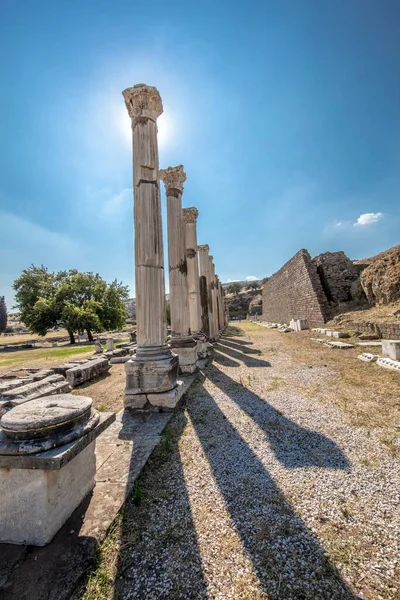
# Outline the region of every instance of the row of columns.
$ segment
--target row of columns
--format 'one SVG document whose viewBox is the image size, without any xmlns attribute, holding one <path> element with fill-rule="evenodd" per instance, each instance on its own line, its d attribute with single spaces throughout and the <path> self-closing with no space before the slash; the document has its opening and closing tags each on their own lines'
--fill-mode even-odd
<svg viewBox="0 0 400 600">
<path fill-rule="evenodd" d="M 197 246 L 197 222 L 198 212 L 195 207 L 182 209 L 183 184 L 187 178 L 182 165 L 159 170 L 157 131 L 157 119 L 163 112 L 161 97 L 156 87 L 139 84 L 122 92 L 132 122 L 135 255 L 136 310 L 137 318 L 137 354 L 125 364 L 126 374 L 125 407 L 137 409 L 156 407 L 174 407 L 182 394 L 182 382 L 177 379 L 178 372 L 191 373 L 197 369 L 199 361 L 205 358 L 212 341 L 218 338 L 225 324 L 225 316 L 222 285 L 215 273 L 215 266 L 207 245 Z M 160 179 L 164 182 L 166 192 L 171 324 L 171 343 L 167 344 L 167 329 L 165 305 L 165 283 L 160 192 Z"/>
</svg>

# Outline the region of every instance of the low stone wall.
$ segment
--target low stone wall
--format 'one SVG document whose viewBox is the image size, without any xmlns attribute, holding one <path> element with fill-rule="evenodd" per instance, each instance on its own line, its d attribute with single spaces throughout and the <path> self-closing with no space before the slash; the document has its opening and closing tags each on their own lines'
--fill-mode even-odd
<svg viewBox="0 0 400 600">
<path fill-rule="evenodd" d="M 301 319 L 307 321 L 308 326 L 316 326 L 324 324 L 329 318 L 329 305 L 321 284 L 317 269 L 307 250 L 302 249 L 275 274 L 267 281 L 263 288 L 263 320 L 272 322 L 289 323 L 291 319 Z"/>
<path fill-rule="evenodd" d="M 376 333 L 380 337 L 385 339 L 389 339 L 400 340 L 400 323 L 385 323 L 363 322 L 347 322 L 344 324 L 346 328 L 355 330 L 364 333 Z"/>
</svg>

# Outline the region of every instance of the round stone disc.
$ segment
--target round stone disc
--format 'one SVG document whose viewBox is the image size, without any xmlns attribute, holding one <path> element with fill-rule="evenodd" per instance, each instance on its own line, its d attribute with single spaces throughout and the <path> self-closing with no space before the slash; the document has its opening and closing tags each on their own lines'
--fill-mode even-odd
<svg viewBox="0 0 400 600">
<path fill-rule="evenodd" d="M 43 437 L 57 433 L 66 429 L 72 428 L 90 417 L 92 402 L 91 398 L 83 396 L 77 396 L 70 394 L 59 394 L 61 395 L 47 396 L 26 402 L 15 407 L 3 415 L 0 421 L 1 426 L 6 436 L 21 439 L 26 439 L 38 437 Z"/>
</svg>

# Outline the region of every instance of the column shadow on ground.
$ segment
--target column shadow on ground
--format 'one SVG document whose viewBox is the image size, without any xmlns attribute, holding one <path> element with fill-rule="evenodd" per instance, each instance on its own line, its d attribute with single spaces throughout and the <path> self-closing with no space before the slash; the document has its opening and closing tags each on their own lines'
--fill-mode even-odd
<svg viewBox="0 0 400 600">
<path fill-rule="evenodd" d="M 276 457 L 286 468 L 291 469 L 315 466 L 321 468 L 350 471 L 351 464 L 337 444 L 323 434 L 316 432 L 297 424 L 256 394 L 231 378 L 212 364 L 207 369 L 207 377 L 222 391 L 262 429 Z"/>
<path fill-rule="evenodd" d="M 124 506 L 119 540 L 120 546 L 114 588 L 114 600 L 122 600 L 129 597 L 138 600 L 162 600 L 184 598 L 188 600 L 207 599 L 209 595 L 197 541 L 197 536 L 194 524 L 179 451 L 178 444 L 187 423 L 187 418 L 183 411 L 179 411 L 168 426 L 160 443 L 153 452 L 137 482 L 135 490 Z"/>
<path fill-rule="evenodd" d="M 240 367 L 241 363 L 225 355 L 220 352 L 214 346 L 213 353 L 213 361 L 223 366 L 236 367 Z"/>
<path fill-rule="evenodd" d="M 232 349 L 244 352 L 246 354 L 259 354 L 260 352 L 258 349 L 252 348 L 248 346 L 241 343 L 241 341 L 237 341 L 229 340 L 221 337 L 218 343 L 226 347 L 232 348 Z"/>
<path fill-rule="evenodd" d="M 220 352 L 224 353 L 224 354 L 245 364 L 245 366 L 252 368 L 253 367 L 270 367 L 271 365 L 269 362 L 262 359 L 255 358 L 254 356 L 250 356 L 241 349 L 239 350 L 233 349 L 233 347 L 225 345 L 224 341 L 219 341 L 215 348 Z"/>
<path fill-rule="evenodd" d="M 302 599 L 328 598 L 332 600 L 357 600 L 311 531 L 296 513 L 263 464 L 223 413 L 205 388 L 201 386 L 194 399 L 187 402 L 187 410 L 212 470 L 216 482 L 229 512 L 232 523 L 253 566 L 264 591 L 271 600 L 295 598 Z M 219 380 L 221 386 L 227 382 Z"/>
</svg>

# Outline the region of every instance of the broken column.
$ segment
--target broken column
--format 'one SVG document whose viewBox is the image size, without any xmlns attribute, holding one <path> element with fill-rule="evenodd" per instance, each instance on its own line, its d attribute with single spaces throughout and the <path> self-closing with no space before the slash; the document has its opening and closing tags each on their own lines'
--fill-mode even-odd
<svg viewBox="0 0 400 600">
<path fill-rule="evenodd" d="M 43 546 L 47 544 L 93 488 L 95 483 L 96 465 L 95 446 L 98 435 L 115 420 L 115 413 L 98 413 L 92 406 L 91 398 L 66 394 L 32 400 L 15 407 L 4 414 L 0 421 L 0 542 L 6 543 Z"/>
<path fill-rule="evenodd" d="M 126 384 L 124 403 L 126 407 L 134 409 L 157 407 L 174 407 L 181 396 L 182 385 L 177 385 L 178 357 L 172 353 L 167 343 L 167 326 L 166 322 L 164 266 L 161 207 L 159 183 L 159 166 L 157 132 L 157 119 L 163 112 L 161 97 L 156 87 L 139 84 L 127 89 L 123 93 L 127 109 L 132 121 L 133 142 L 135 263 L 137 346 L 136 355 L 125 364 Z"/>
<path fill-rule="evenodd" d="M 200 359 L 206 358 L 207 354 L 206 337 L 203 331 L 201 308 L 199 267 L 197 240 L 197 230 L 196 226 L 198 214 L 198 210 L 195 207 L 183 208 L 183 217 L 185 232 L 188 291 L 189 305 L 190 327 L 192 335 L 197 341 L 197 352 Z"/>
<path fill-rule="evenodd" d="M 187 268 L 185 234 L 182 210 L 182 201 L 183 183 L 187 179 L 182 164 L 176 167 L 160 170 L 160 178 L 165 184 L 167 203 L 168 245 L 170 303 L 171 325 L 171 350 L 179 356 L 179 368 L 182 373 L 193 373 L 197 368 L 197 343 L 191 334 L 190 323 Z"/>
</svg>

